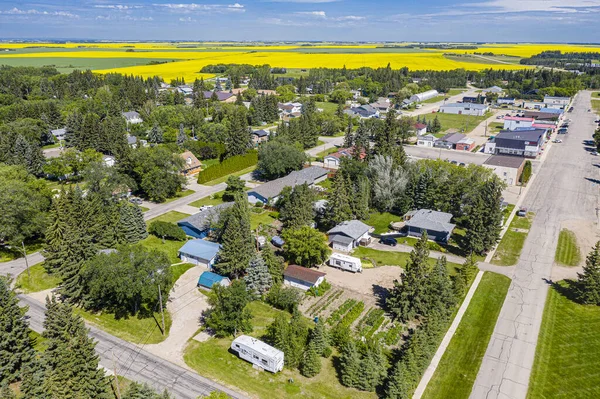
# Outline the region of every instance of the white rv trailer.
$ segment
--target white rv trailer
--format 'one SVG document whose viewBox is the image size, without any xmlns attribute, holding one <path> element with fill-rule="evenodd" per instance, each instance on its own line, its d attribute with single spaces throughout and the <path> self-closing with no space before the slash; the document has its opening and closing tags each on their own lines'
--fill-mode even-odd
<svg viewBox="0 0 600 399">
<path fill-rule="evenodd" d="M 282 370 L 284 365 L 284 352 L 277 349 L 255 338 L 246 335 L 242 335 L 233 340 L 231 347 L 232 350 L 237 352 L 240 358 L 252 363 L 268 371 L 275 373 Z"/>
<path fill-rule="evenodd" d="M 329 266 L 334 267 L 353 272 L 362 272 L 362 261 L 358 258 L 343 254 L 337 253 L 332 253 L 328 261 Z"/>
</svg>

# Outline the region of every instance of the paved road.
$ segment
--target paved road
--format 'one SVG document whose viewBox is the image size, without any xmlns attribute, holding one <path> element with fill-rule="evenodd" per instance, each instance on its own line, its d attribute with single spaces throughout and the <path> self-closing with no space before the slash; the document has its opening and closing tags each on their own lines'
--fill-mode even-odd
<svg viewBox="0 0 600 399">
<path fill-rule="evenodd" d="M 470 398 L 475 399 L 526 399 L 545 302 L 549 286 L 547 282 L 551 274 L 561 222 L 569 220 L 597 220 L 596 209 L 598 205 L 598 170 L 594 165 L 598 161 L 582 143 L 583 140 L 589 140 L 594 130 L 594 115 L 587 112 L 590 104 L 590 92 L 580 92 L 574 102 L 574 112 L 570 117 L 573 121 L 568 135 L 563 138 L 564 143 L 551 146 L 543 166 L 524 199 L 523 204 L 536 213 L 518 263 L 515 268 L 511 285 L 486 352 Z"/>
<path fill-rule="evenodd" d="M 168 212 L 175 210 L 179 207 L 186 205 L 192 202 L 216 193 L 225 189 L 227 184 L 221 183 L 213 186 L 198 185 L 198 187 L 194 187 L 195 193 L 167 203 L 156 205 L 144 213 L 144 220 L 149 220 Z"/>
<path fill-rule="evenodd" d="M 194 399 L 201 395 L 205 396 L 216 390 L 224 392 L 232 398 L 245 398 L 245 396 L 192 372 L 149 353 L 133 344 L 117 338 L 91 326 L 89 335 L 97 341 L 96 350 L 100 357 L 100 362 L 103 367 L 109 370 L 113 371 L 113 355 L 117 368 L 117 374 L 136 381 L 145 382 L 161 392 L 165 388 L 177 398 L 186 399 Z M 45 307 L 37 301 L 25 295 L 18 295 L 21 303 L 29 306 L 28 312 L 30 327 L 37 332 L 42 332 Z"/>
<path fill-rule="evenodd" d="M 448 150 L 436 148 L 431 148 L 412 146 L 404 146 L 406 154 L 413 158 L 424 159 L 440 159 L 459 162 L 460 163 L 482 165 L 490 156 L 486 154 L 466 152 L 467 151 Z"/>
<path fill-rule="evenodd" d="M 326 144 L 319 145 L 316 147 L 309 149 L 305 151 L 307 155 L 312 157 L 316 157 L 318 153 L 335 146 L 340 146 L 344 143 L 344 139 L 343 135 L 338 137 L 319 137 L 319 140 L 323 141 Z"/>
<path fill-rule="evenodd" d="M 11 275 L 14 279 L 20 274 L 26 270 L 26 263 L 24 258 L 19 258 L 12 261 L 0 263 L 0 275 Z M 30 267 L 36 264 L 43 262 L 44 258 L 39 251 L 34 253 L 29 254 L 27 259 Z"/>
</svg>

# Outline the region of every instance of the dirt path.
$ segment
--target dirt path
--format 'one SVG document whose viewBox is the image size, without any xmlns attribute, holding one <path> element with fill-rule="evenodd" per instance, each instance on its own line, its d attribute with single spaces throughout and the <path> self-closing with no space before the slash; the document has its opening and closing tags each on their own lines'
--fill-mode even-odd
<svg viewBox="0 0 600 399">
<path fill-rule="evenodd" d="M 167 308 L 172 318 L 172 323 L 169 335 L 166 340 L 158 344 L 146 345 L 145 350 L 170 361 L 176 364 L 189 369 L 183 359 L 183 352 L 188 340 L 193 337 L 200 327 L 200 317 L 203 311 L 208 309 L 207 297 L 198 291 L 196 284 L 201 273 L 207 269 L 199 266 L 196 266 L 190 269 L 179 278 L 170 294 L 169 302 Z"/>
</svg>

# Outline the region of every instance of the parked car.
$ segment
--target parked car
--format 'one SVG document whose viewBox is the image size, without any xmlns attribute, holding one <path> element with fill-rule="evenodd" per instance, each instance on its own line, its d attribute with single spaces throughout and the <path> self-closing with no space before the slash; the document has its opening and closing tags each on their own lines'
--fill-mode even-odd
<svg viewBox="0 0 600 399">
<path fill-rule="evenodd" d="M 521 217 L 525 217 L 527 214 L 527 208 L 523 207 L 521 207 L 517 212 L 517 216 Z"/>
<path fill-rule="evenodd" d="M 463 162 L 462 162 L 458 164 L 460 165 L 458 166 L 464 167 L 467 165 Z"/>
<path fill-rule="evenodd" d="M 453 161 L 452 159 L 451 164 L 456 165 L 458 164 L 458 162 L 454 160 Z"/>
<path fill-rule="evenodd" d="M 200 207 L 199 211 L 201 212 L 209 209 L 213 207 L 213 205 L 205 205 L 201 207 Z"/>
<path fill-rule="evenodd" d="M 595 156 L 599 155 L 598 154 L 598 152 L 596 151 L 592 151 L 591 154 Z"/>
<path fill-rule="evenodd" d="M 394 247 L 398 244 L 397 243 L 396 239 L 389 237 L 382 237 L 378 242 L 384 245 L 388 245 Z"/>
<path fill-rule="evenodd" d="M 568 110 L 568 112 L 573 112 L 574 108 L 575 107 L 570 107 Z"/>
<path fill-rule="evenodd" d="M 567 128 L 561 128 L 559 129 L 558 129 L 557 133 L 560 134 L 567 134 L 568 132 Z"/>
<path fill-rule="evenodd" d="M 129 200 L 129 202 L 133 203 L 134 204 L 141 205 L 143 201 L 142 200 L 141 198 L 133 197 L 132 196 Z"/>
<path fill-rule="evenodd" d="M 552 143 L 562 143 L 562 140 L 558 139 L 556 139 L 552 141 L 554 142 Z"/>
</svg>

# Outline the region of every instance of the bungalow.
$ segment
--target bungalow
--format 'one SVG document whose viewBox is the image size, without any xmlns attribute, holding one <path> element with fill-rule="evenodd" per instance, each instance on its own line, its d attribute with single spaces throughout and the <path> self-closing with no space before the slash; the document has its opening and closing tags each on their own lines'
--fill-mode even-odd
<svg viewBox="0 0 600 399">
<path fill-rule="evenodd" d="M 466 137 L 463 138 L 457 142 L 455 148 L 460 151 L 472 151 L 475 147 L 476 146 L 475 142 L 472 138 Z"/>
<path fill-rule="evenodd" d="M 356 247 L 360 245 L 368 245 L 371 239 L 369 232 L 371 227 L 358 220 L 351 220 L 349 221 L 345 221 L 337 225 L 327 232 L 328 236 L 328 240 L 333 249 L 346 252 L 349 252 Z"/>
<path fill-rule="evenodd" d="M 388 98 L 381 97 L 375 102 L 369 105 L 381 112 L 388 112 L 391 106 L 390 99 Z"/>
<path fill-rule="evenodd" d="M 236 101 L 236 97 L 233 93 L 220 91 L 221 92 L 215 91 L 204 91 L 203 94 L 204 99 L 208 100 L 212 98 L 214 93 L 216 96 L 216 98 L 218 102 L 232 103 Z"/>
<path fill-rule="evenodd" d="M 234 202 L 226 202 L 201 211 L 178 221 L 177 225 L 189 236 L 200 239 L 207 237 L 211 229 L 211 225 L 218 222 L 221 212 L 231 206 Z"/>
<path fill-rule="evenodd" d="M 504 119 L 504 130 L 515 130 L 518 128 L 530 128 L 536 119 L 532 118 L 518 117 L 510 116 L 506 116 Z"/>
<path fill-rule="evenodd" d="M 185 262 L 203 266 L 210 270 L 216 261 L 216 259 L 221 247 L 220 244 L 200 239 L 187 241 L 178 251 L 178 255 L 183 262 Z"/>
<path fill-rule="evenodd" d="M 466 137 L 464 134 L 458 133 L 448 133 L 441 138 L 435 141 L 433 145 L 434 147 L 439 148 L 452 149 L 456 149 L 457 144 Z"/>
<path fill-rule="evenodd" d="M 379 118 L 380 114 L 379 110 L 375 108 L 370 105 L 361 105 L 361 106 L 344 110 L 344 113 L 352 117 L 358 117 L 362 119 L 366 119 Z"/>
<path fill-rule="evenodd" d="M 231 283 L 230 279 L 224 276 L 221 276 L 215 273 L 208 271 L 204 271 L 200 276 L 197 285 L 199 287 L 210 289 L 216 284 L 225 287 L 229 286 Z"/>
<path fill-rule="evenodd" d="M 184 161 L 184 165 L 182 169 L 181 168 L 181 173 L 185 176 L 196 174 L 201 171 L 201 162 L 195 157 L 193 153 L 189 151 L 185 151 L 184 153 L 180 154 L 180 156 Z"/>
<path fill-rule="evenodd" d="M 452 232 L 455 228 L 455 224 L 450 223 L 453 216 L 452 214 L 425 209 L 410 211 L 403 217 L 407 220 L 405 225 L 409 236 L 420 237 L 425 231 L 430 239 L 441 242 L 447 242 L 450 237 Z"/>
<path fill-rule="evenodd" d="M 427 125 L 423 123 L 418 122 L 414 124 L 414 126 L 415 132 L 417 136 L 425 135 L 427 132 Z"/>
<path fill-rule="evenodd" d="M 283 271 L 284 280 L 284 284 L 304 290 L 319 286 L 324 280 L 326 273 L 321 272 L 301 266 L 291 264 Z"/>
<path fill-rule="evenodd" d="M 292 172 L 288 175 L 281 178 L 270 181 L 248 191 L 248 201 L 253 204 L 258 202 L 275 204 L 283 188 L 287 186 L 292 187 L 306 183 L 310 186 L 325 180 L 329 172 L 328 170 L 318 166 L 310 166 L 310 167 L 297 171 Z"/>
<path fill-rule="evenodd" d="M 460 114 L 478 116 L 483 116 L 489 109 L 488 105 L 480 104 L 451 103 L 440 106 L 439 112 L 443 113 L 456 114 Z"/>
<path fill-rule="evenodd" d="M 251 132 L 252 139 L 254 146 L 258 146 L 259 144 L 268 140 L 270 134 L 268 130 L 260 129 L 262 130 L 256 130 Z"/>
<path fill-rule="evenodd" d="M 55 140 L 60 141 L 65 140 L 66 134 L 66 128 L 62 128 L 60 129 L 55 129 L 50 131 L 53 136 Z"/>
<path fill-rule="evenodd" d="M 138 112 L 134 111 L 131 111 L 127 112 L 123 112 L 122 115 L 125 119 L 127 124 L 138 124 L 143 122 L 143 120 Z"/>
<path fill-rule="evenodd" d="M 340 166 L 342 158 L 351 158 L 353 155 L 355 150 L 354 146 L 350 148 L 344 148 L 340 149 L 336 152 L 328 155 L 324 157 L 324 166 L 328 168 L 337 168 Z M 365 150 L 361 150 L 360 155 L 359 154 L 360 159 L 364 159 L 366 156 Z"/>
<path fill-rule="evenodd" d="M 299 102 L 288 102 L 286 103 L 278 103 L 279 112 L 284 114 L 288 114 L 301 113 L 303 108 L 303 104 Z"/>
<path fill-rule="evenodd" d="M 483 166 L 493 170 L 495 174 L 509 186 L 515 185 L 519 182 L 525 163 L 525 158 L 503 155 L 493 155 L 484 162 Z"/>
<path fill-rule="evenodd" d="M 417 140 L 416 145 L 420 147 L 427 147 L 429 148 L 434 147 L 435 143 L 438 139 L 436 137 L 430 134 L 425 134 L 427 135 L 421 135 L 417 136 Z"/>
</svg>

